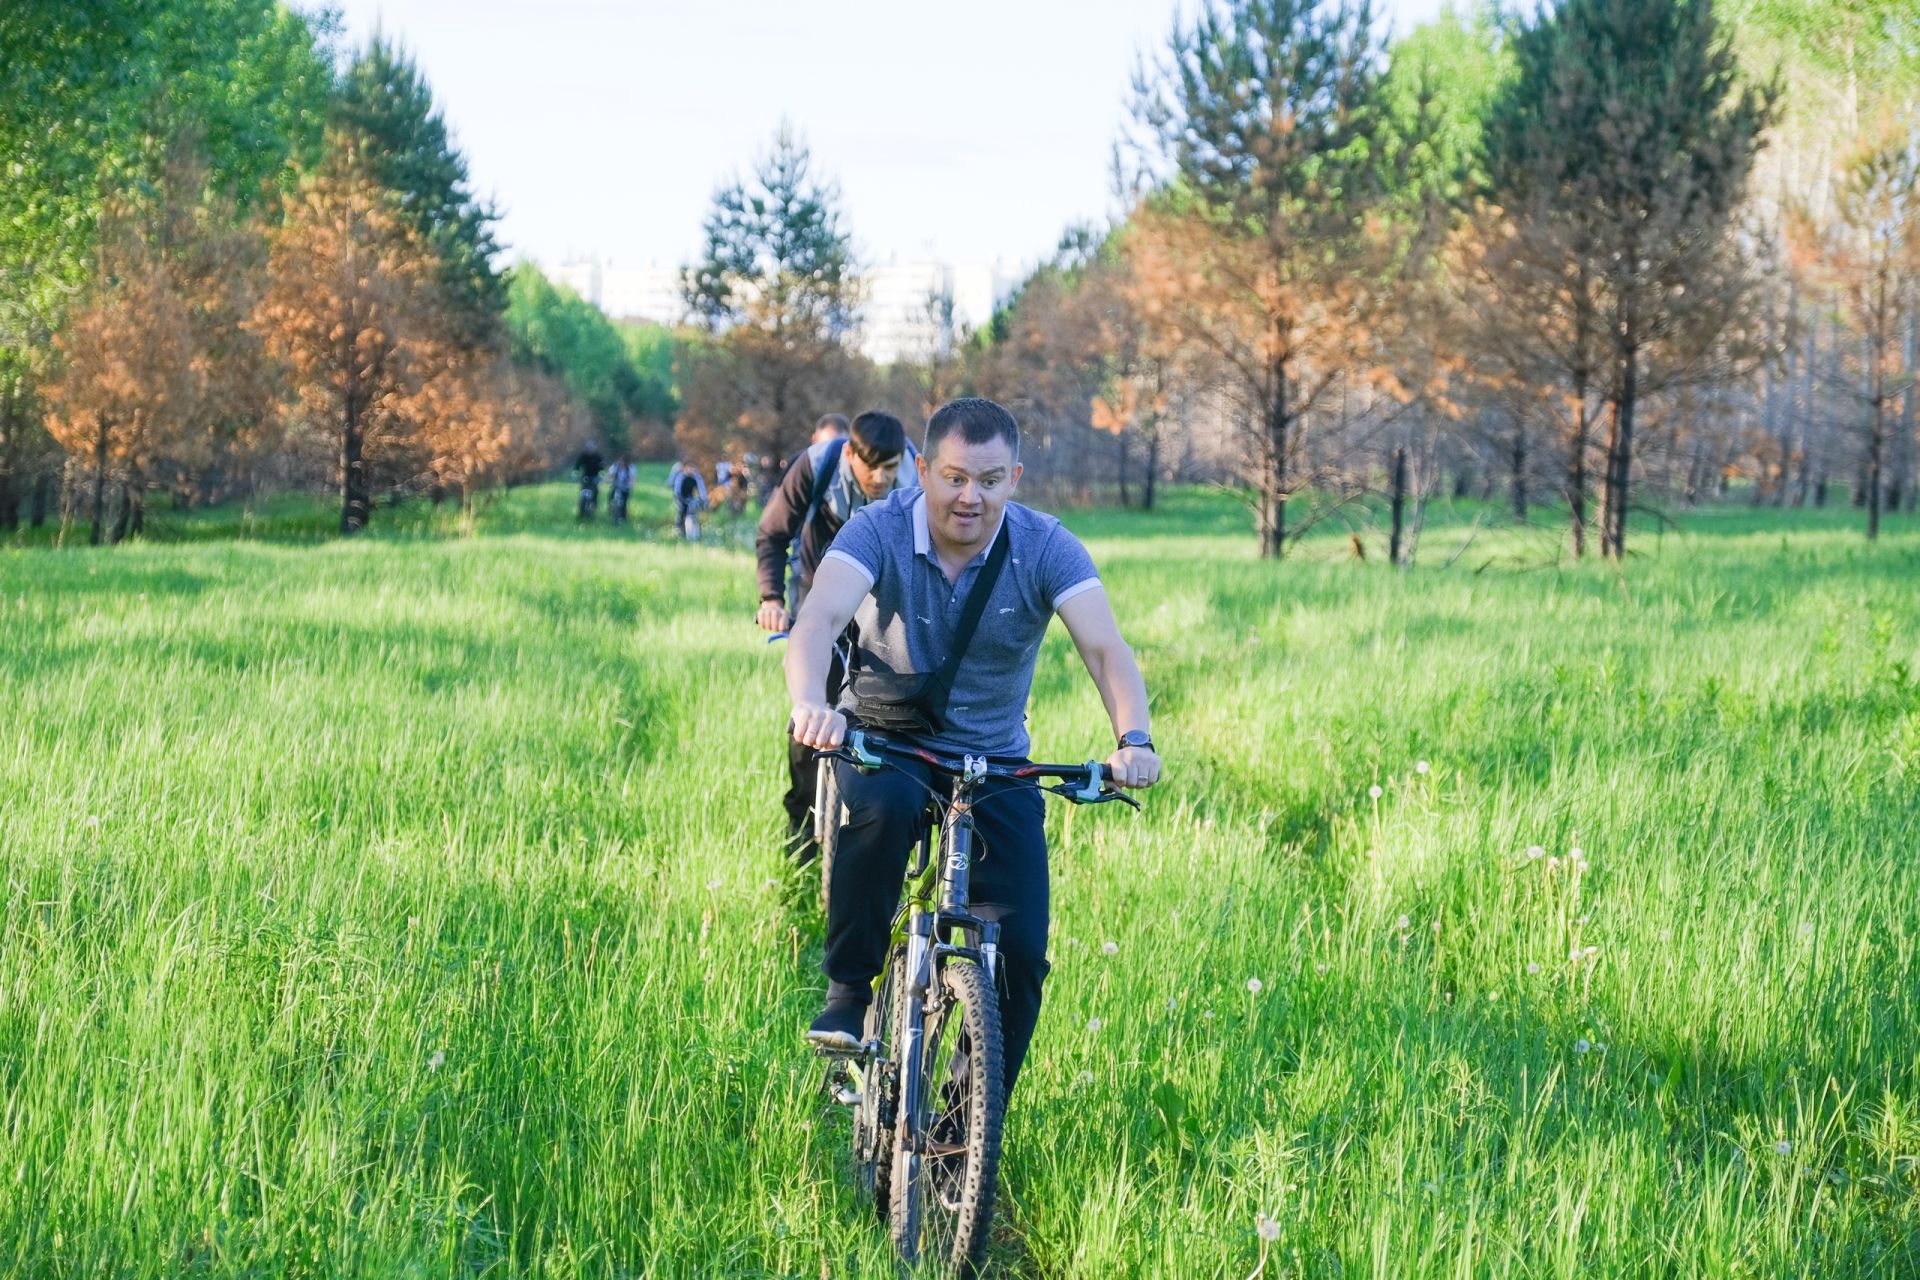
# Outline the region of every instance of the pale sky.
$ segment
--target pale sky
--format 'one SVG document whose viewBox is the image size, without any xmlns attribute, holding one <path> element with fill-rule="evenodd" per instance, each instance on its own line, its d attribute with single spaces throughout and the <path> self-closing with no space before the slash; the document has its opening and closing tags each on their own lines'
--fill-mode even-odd
<svg viewBox="0 0 1920 1280">
<path fill-rule="evenodd" d="M 718 185 L 745 172 L 785 117 L 810 144 L 817 169 L 840 183 L 844 218 L 863 263 L 924 259 L 1030 265 L 1049 253 L 1066 225 L 1108 214 L 1111 147 L 1123 123 L 1136 56 L 1163 44 L 1177 0 L 983 0 L 936 6 L 904 0 L 855 0 L 831 5 L 789 0 L 337 0 L 350 42 L 362 43 L 377 21 L 411 49 L 440 102 L 481 194 L 494 196 L 504 213 L 499 235 L 510 253 L 549 264 L 589 254 L 621 264 L 681 265 L 699 252 L 701 222 Z M 1436 14 L 1443 0 L 1387 0 L 1380 6 L 1400 33 Z"/>
</svg>

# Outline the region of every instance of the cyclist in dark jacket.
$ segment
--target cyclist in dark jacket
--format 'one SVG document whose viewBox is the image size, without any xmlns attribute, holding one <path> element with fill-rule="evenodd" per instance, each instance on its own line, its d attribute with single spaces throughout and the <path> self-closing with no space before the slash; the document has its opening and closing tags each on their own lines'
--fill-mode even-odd
<svg viewBox="0 0 1920 1280">
<path fill-rule="evenodd" d="M 830 436 L 798 457 L 769 497 L 758 526 L 756 545 L 759 589 L 758 625 L 771 633 L 785 632 L 789 626 L 831 541 L 856 510 L 897 490 L 917 488 L 916 454 L 898 418 L 873 410 L 854 419 L 845 438 Z M 808 819 L 815 788 L 814 753 L 788 736 L 790 786 L 783 799 L 788 825 L 788 853 L 803 866 L 818 856 Z M 836 692 L 845 672 L 836 664 L 830 677 Z"/>
</svg>

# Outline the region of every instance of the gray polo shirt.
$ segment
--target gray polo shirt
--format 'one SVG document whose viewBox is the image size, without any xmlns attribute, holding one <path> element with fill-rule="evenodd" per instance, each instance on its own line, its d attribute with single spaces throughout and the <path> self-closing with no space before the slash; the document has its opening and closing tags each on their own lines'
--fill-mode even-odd
<svg viewBox="0 0 1920 1280">
<path fill-rule="evenodd" d="M 1070 598 L 1101 585 L 1094 564 L 1082 544 L 1053 517 L 1009 501 L 1001 517 L 1010 539 L 1007 558 L 969 648 L 958 668 L 948 708 L 949 731 L 927 741 L 933 748 L 960 753 L 1023 756 L 1029 751 L 1026 710 L 1039 649 L 1053 614 Z M 861 571 L 872 587 L 853 617 L 859 636 L 859 663 L 864 669 L 891 672 L 933 672 L 945 657 L 972 586 L 982 571 L 992 539 L 950 584 L 930 544 L 924 491 L 901 491 L 861 509 L 849 520 L 825 555 Z M 842 707 L 851 705 L 851 695 L 842 693 Z"/>
</svg>

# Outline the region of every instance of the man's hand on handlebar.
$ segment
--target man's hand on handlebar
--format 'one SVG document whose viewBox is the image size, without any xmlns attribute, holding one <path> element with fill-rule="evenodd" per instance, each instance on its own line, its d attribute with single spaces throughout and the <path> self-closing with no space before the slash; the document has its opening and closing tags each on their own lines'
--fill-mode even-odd
<svg viewBox="0 0 1920 1280">
<path fill-rule="evenodd" d="M 823 704 L 794 705 L 792 709 L 792 735 L 797 742 L 818 750 L 828 750 L 839 747 L 846 738 L 847 722 L 841 713 Z"/>
<path fill-rule="evenodd" d="M 792 619 L 780 600 L 764 600 L 760 604 L 756 620 L 761 629 L 773 633 L 790 631 Z"/>
<path fill-rule="evenodd" d="M 1150 787 L 1160 779 L 1161 759 L 1153 750 L 1141 747 L 1123 747 L 1107 757 L 1106 763 L 1111 772 L 1113 784 L 1121 788 L 1134 789 Z"/>
</svg>

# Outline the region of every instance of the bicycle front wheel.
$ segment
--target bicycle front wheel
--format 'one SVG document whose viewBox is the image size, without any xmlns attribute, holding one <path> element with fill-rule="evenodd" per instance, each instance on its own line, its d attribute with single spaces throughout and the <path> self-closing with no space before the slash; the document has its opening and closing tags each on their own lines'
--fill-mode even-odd
<svg viewBox="0 0 1920 1280">
<path fill-rule="evenodd" d="M 862 1192 L 871 1197 L 881 1223 L 889 1221 L 897 1130 L 899 1074 L 896 1053 L 898 1019 L 906 1012 L 905 948 L 897 945 L 888 959 L 877 994 L 868 1011 L 865 1027 L 866 1042 L 879 1046 L 859 1069 L 860 1091 L 853 1118 L 853 1158 L 856 1181 Z"/>
<path fill-rule="evenodd" d="M 958 1275 L 972 1275 L 984 1261 L 990 1234 L 1005 1107 L 1002 1030 L 996 995 L 983 969 L 968 961 L 954 960 L 939 967 L 939 1001 L 926 1022 L 918 1085 L 901 1118 L 892 1189 L 892 1230 L 899 1253 L 910 1264 L 926 1258 Z"/>
</svg>

